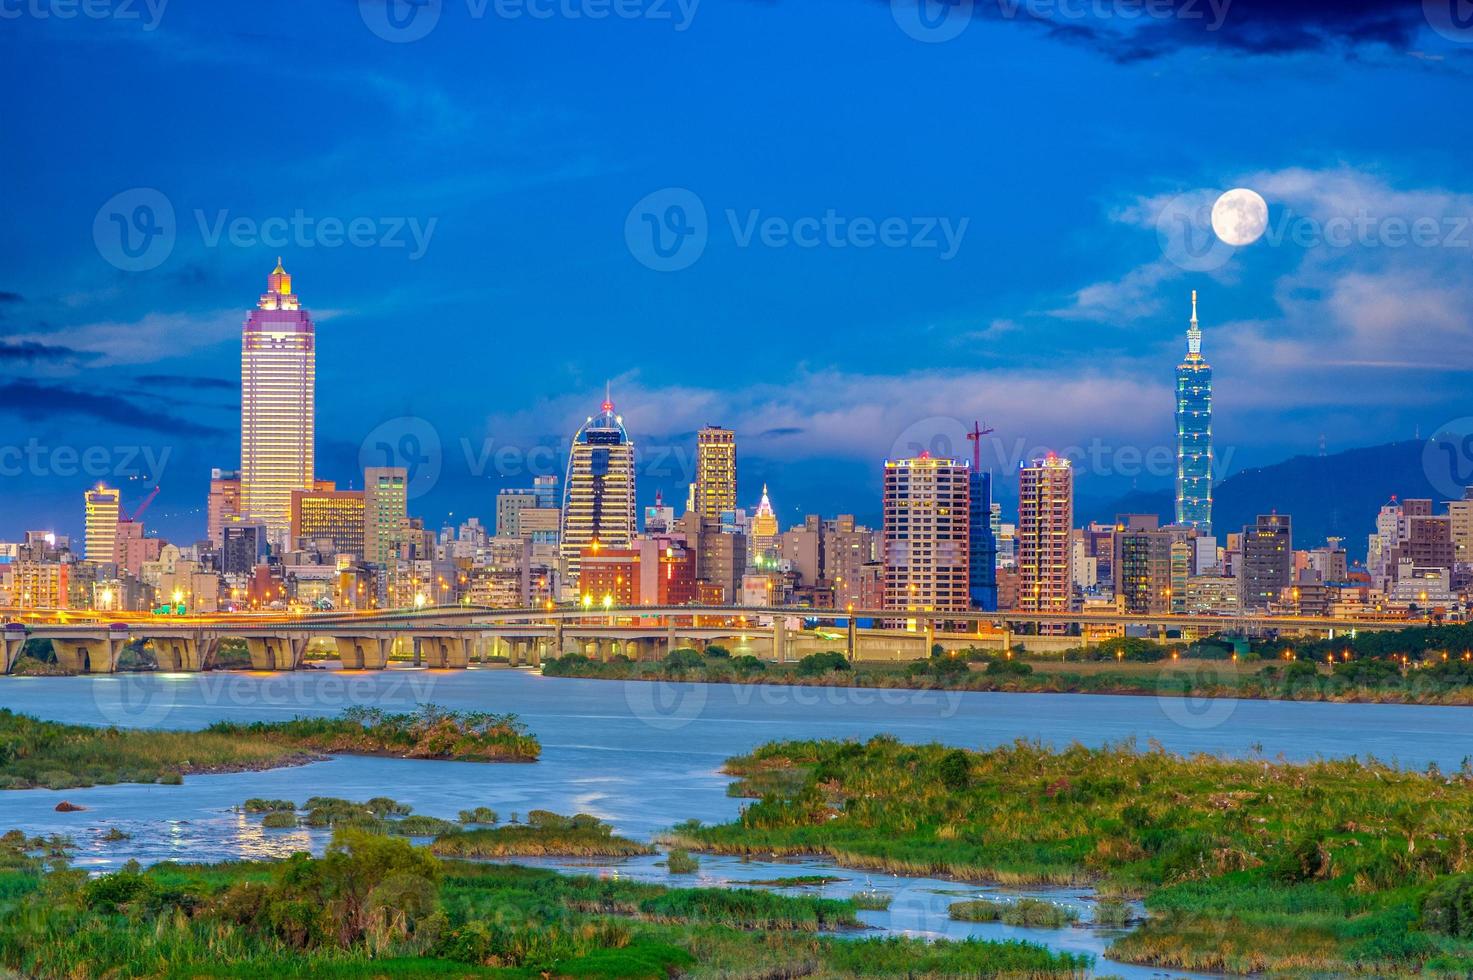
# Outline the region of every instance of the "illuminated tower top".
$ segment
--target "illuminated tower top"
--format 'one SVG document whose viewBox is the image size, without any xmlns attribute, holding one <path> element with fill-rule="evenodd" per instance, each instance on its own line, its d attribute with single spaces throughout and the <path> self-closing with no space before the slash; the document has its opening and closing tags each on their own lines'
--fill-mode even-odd
<svg viewBox="0 0 1473 980">
<path fill-rule="evenodd" d="M 268 291 L 262 294 L 258 302 L 258 310 L 285 310 L 292 311 L 300 309 L 298 297 L 292 293 L 292 279 L 290 274 L 285 271 L 279 256 L 277 265 L 268 278 Z"/>
<path fill-rule="evenodd" d="M 1197 314 L 1197 293 L 1194 289 L 1191 294 L 1192 310 L 1187 337 L 1188 337 L 1188 350 L 1187 357 L 1189 361 L 1200 360 L 1202 356 L 1201 349 L 1202 337 Z"/>
</svg>

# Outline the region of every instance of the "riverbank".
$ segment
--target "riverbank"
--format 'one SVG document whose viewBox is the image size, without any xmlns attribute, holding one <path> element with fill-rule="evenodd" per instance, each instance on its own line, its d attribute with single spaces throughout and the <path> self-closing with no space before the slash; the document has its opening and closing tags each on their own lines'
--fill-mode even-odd
<svg viewBox="0 0 1473 980">
<path fill-rule="evenodd" d="M 1150 919 L 1110 947 L 1110 956 L 1129 963 L 1208 971 L 1407 974 L 1429 970 L 1462 973 L 1473 971 L 1473 926 L 1456 912 L 1473 894 L 1473 774 L 1414 773 L 1350 760 L 1301 764 L 1179 755 L 1124 746 L 1054 752 L 1027 741 L 985 752 L 910 745 L 880 736 L 865 743 L 822 741 L 772 743 L 727 763 L 739 792 L 755 799 L 734 823 L 676 828 L 669 845 L 749 857 L 821 854 L 847 867 L 1014 883 L 1091 883 L 1102 896 L 1143 896 Z"/>
<path fill-rule="evenodd" d="M 655 978 L 696 971 L 719 975 L 855 975 L 1084 977 L 1089 960 L 1023 942 L 928 942 L 903 938 L 840 938 L 826 933 L 860 928 L 859 905 L 850 900 L 781 895 L 745 889 L 675 888 L 626 880 L 571 876 L 533 868 L 443 860 L 404 841 L 348 828 L 337 832 L 324 858 L 300 854 L 280 863 L 246 862 L 207 866 L 167 864 L 90 879 L 81 871 L 45 867 L 41 851 L 50 845 L 13 834 L 0 838 L 0 964 L 27 975 L 250 975 L 331 977 L 480 975 L 504 977 L 565 976 Z"/>
<path fill-rule="evenodd" d="M 1414 666 L 1389 663 L 1379 668 L 1360 663 L 1321 666 L 1303 661 L 1261 662 L 1184 658 L 1147 662 L 1100 663 L 996 658 L 977 662 L 947 656 L 905 663 L 849 662 L 839 653 L 813 655 L 795 663 L 775 664 L 752 657 L 704 657 L 690 649 L 658 662 L 636 662 L 620 657 L 604 663 L 575 653 L 543 662 L 544 676 L 606 680 L 992 693 L 1071 694 L 1367 704 L 1428 705 L 1450 707 L 1473 706 L 1473 671 L 1462 661 Z"/>
<path fill-rule="evenodd" d="M 407 758 L 481 762 L 532 762 L 540 756 L 540 743 L 515 716 L 448 712 L 428 705 L 413 713 L 388 714 L 373 708 L 352 707 L 331 718 L 301 718 L 276 722 L 220 722 L 198 731 L 103 728 L 46 721 L 0 708 L 0 789 L 62 789 L 119 783 L 178 783 L 187 775 L 256 771 L 300 765 L 338 754 L 381 755 Z"/>
</svg>

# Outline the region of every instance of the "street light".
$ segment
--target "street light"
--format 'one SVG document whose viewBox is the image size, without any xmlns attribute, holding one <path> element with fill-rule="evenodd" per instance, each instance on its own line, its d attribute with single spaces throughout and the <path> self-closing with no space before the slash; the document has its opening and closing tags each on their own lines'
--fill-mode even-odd
<svg viewBox="0 0 1473 980">
<path fill-rule="evenodd" d="M 426 596 L 422 593 L 415 593 L 414 602 L 416 609 L 422 609 L 426 603 Z"/>
</svg>

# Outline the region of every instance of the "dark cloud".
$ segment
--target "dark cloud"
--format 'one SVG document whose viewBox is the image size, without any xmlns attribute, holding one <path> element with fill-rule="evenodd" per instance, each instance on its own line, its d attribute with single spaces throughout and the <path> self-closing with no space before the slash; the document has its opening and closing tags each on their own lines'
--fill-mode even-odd
<svg viewBox="0 0 1473 980">
<path fill-rule="evenodd" d="M 184 388 L 199 390 L 224 390 L 235 391 L 240 387 L 237 380 L 205 376 L 158 374 L 138 376 L 135 380 L 138 385 Z"/>
<path fill-rule="evenodd" d="M 56 363 L 81 361 L 93 359 L 99 356 L 96 352 L 84 351 L 60 345 L 49 345 L 34 341 L 25 341 L 14 343 L 0 340 L 0 362 L 23 362 L 29 364 L 44 362 Z"/>
<path fill-rule="evenodd" d="M 223 429 L 179 418 L 147 408 L 116 395 L 102 395 L 91 391 L 29 381 L 18 381 L 0 385 L 0 410 L 29 421 L 41 421 L 64 417 L 74 417 L 107 424 L 180 436 L 212 436 L 224 433 Z"/>
<path fill-rule="evenodd" d="M 765 430 L 759 433 L 759 438 L 793 436 L 802 434 L 805 430 L 799 427 L 779 427 Z"/>
<path fill-rule="evenodd" d="M 23 302 L 23 296 L 18 293 L 10 291 L 0 290 L 0 304 L 13 304 Z"/>
<path fill-rule="evenodd" d="M 1126 62 L 1156 59 L 1187 48 L 1211 48 L 1244 54 L 1273 56 L 1303 52 L 1341 51 L 1351 55 L 1361 47 L 1379 45 L 1405 51 L 1426 24 L 1420 3 L 1379 0 L 1158 0 L 1143 5 L 1126 0 L 1084 0 L 1071 4 L 1031 2 L 1027 0 L 950 0 L 960 11 L 969 5 L 972 18 L 1025 24 L 1038 28 L 1056 40 L 1091 47 L 1115 61 Z M 934 4 L 937 0 L 906 0 Z"/>
</svg>

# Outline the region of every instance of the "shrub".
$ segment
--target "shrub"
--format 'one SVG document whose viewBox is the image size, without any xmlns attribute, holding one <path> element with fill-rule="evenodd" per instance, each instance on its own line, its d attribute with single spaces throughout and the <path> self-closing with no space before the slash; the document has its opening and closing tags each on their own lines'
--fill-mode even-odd
<svg viewBox="0 0 1473 980">
<path fill-rule="evenodd" d="M 242 809 L 248 813 L 267 813 L 275 811 L 295 811 L 295 805 L 293 801 L 276 799 L 249 798 L 242 805 Z"/>
<path fill-rule="evenodd" d="M 938 773 L 944 786 L 953 791 L 965 790 L 971 783 L 970 761 L 966 752 L 958 749 L 949 751 L 943 756 L 938 765 Z"/>
<path fill-rule="evenodd" d="M 1421 908 L 1422 926 L 1428 931 L 1461 939 L 1473 939 L 1473 876 L 1463 875 L 1439 883 L 1425 896 Z"/>
<path fill-rule="evenodd" d="M 744 655 L 733 658 L 732 666 L 739 674 L 751 674 L 766 671 L 766 664 L 758 658 L 752 655 Z"/>
<path fill-rule="evenodd" d="M 986 667 L 984 673 L 989 676 L 1014 676 L 1018 677 L 1032 675 L 1033 669 L 1029 664 L 1015 660 L 993 660 Z"/>
<path fill-rule="evenodd" d="M 826 651 L 805 656 L 798 662 L 797 673 L 801 676 L 817 676 L 831 672 L 851 670 L 851 666 L 846 656 L 842 653 L 835 651 Z"/>
<path fill-rule="evenodd" d="M 688 648 L 681 648 L 672 651 L 665 659 L 664 664 L 666 668 L 672 671 L 680 671 L 700 669 L 705 666 L 705 659 L 698 651 Z"/>
<path fill-rule="evenodd" d="M 686 850 L 674 849 L 669 852 L 667 859 L 667 866 L 670 874 L 693 874 L 699 869 L 699 862 L 697 858 L 691 855 Z"/>
<path fill-rule="evenodd" d="M 479 806 L 472 809 L 459 811 L 458 818 L 459 822 L 465 824 L 471 824 L 492 825 L 498 822 L 498 814 L 493 810 L 484 806 Z"/>
<path fill-rule="evenodd" d="M 724 659 L 731 659 L 731 652 L 724 646 L 714 644 L 710 644 L 705 647 L 704 653 L 705 657 L 709 658 Z"/>
<path fill-rule="evenodd" d="M 262 827 L 273 829 L 292 829 L 297 827 L 297 817 L 293 812 L 273 811 L 266 814 L 262 821 Z"/>
</svg>

